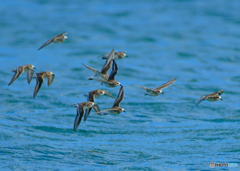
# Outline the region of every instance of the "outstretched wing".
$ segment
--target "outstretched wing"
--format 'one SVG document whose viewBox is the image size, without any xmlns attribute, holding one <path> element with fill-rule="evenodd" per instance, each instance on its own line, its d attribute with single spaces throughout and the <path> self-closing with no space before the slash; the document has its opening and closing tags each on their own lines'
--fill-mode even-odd
<svg viewBox="0 0 240 171">
<path fill-rule="evenodd" d="M 43 75 L 38 75 L 37 73 L 36 82 L 37 82 L 35 88 L 33 98 L 35 98 L 41 87 L 44 80 L 42 76 Z"/>
<path fill-rule="evenodd" d="M 22 74 L 24 70 L 22 67 L 19 67 L 15 70 L 13 70 L 15 73 L 11 81 L 8 85 L 9 87 L 21 74 L 22 76 Z"/>
<path fill-rule="evenodd" d="M 200 99 L 198 103 L 189 111 L 191 111 L 199 104 L 203 101 L 207 99 L 208 97 L 209 96 L 204 96 L 204 97 Z"/>
<path fill-rule="evenodd" d="M 219 94 L 217 95 L 220 95 L 225 91 L 221 90 L 215 93 Z"/>
<path fill-rule="evenodd" d="M 34 73 L 34 69 L 30 69 L 28 70 L 27 71 L 27 78 L 29 85 L 33 77 Z"/>
<path fill-rule="evenodd" d="M 96 113 L 101 116 L 101 112 L 99 107 L 97 103 L 95 103 L 93 107 Z"/>
<path fill-rule="evenodd" d="M 97 70 L 86 65 L 82 63 L 83 65 L 94 72 L 96 76 L 97 74 L 101 75 L 101 72 Z"/>
<path fill-rule="evenodd" d="M 111 96 L 109 97 L 115 98 L 109 91 L 105 90 L 104 89 L 105 95 Z"/>
<path fill-rule="evenodd" d="M 51 43 L 56 39 L 54 38 L 53 38 L 49 40 L 41 46 L 38 50 L 42 49 L 43 48 Z"/>
<path fill-rule="evenodd" d="M 117 64 L 113 58 L 112 69 L 112 70 L 109 76 L 108 81 L 116 79 L 115 78 L 115 76 L 118 72 L 118 68 Z"/>
<path fill-rule="evenodd" d="M 154 90 L 158 90 L 166 88 L 172 85 L 177 79 L 178 78 L 176 78 L 172 80 L 154 89 Z"/>
<path fill-rule="evenodd" d="M 63 35 L 67 34 L 69 33 L 65 32 L 63 33 L 62 33 L 54 37 L 55 41 L 57 39 L 61 39 Z"/>
<path fill-rule="evenodd" d="M 120 85 L 121 87 L 119 91 L 119 93 L 117 99 L 116 99 L 112 108 L 118 106 L 116 107 L 120 107 L 120 104 L 124 97 L 124 89 L 122 85 Z"/>
<path fill-rule="evenodd" d="M 73 127 L 74 132 L 77 130 L 78 126 L 79 126 L 84 114 L 83 105 L 79 104 L 79 106 L 77 108 L 77 114 L 75 118 L 74 125 L 74 129 Z"/>
<path fill-rule="evenodd" d="M 144 87 L 134 84 L 134 85 L 143 89 L 147 91 L 148 92 L 152 92 L 154 90 L 146 87 Z"/>
<path fill-rule="evenodd" d="M 51 75 L 48 79 L 48 85 L 49 87 L 52 83 L 55 77 L 55 74 L 51 74 Z"/>
<path fill-rule="evenodd" d="M 84 122 L 85 121 L 86 121 L 91 112 L 92 108 L 89 108 L 85 110 Z M 92 93 L 89 93 L 87 100 L 87 101 L 94 102 L 95 100 L 95 99 Z"/>
<path fill-rule="evenodd" d="M 102 74 L 107 74 L 109 70 L 112 65 L 112 62 L 114 58 L 114 52 L 115 54 L 114 48 L 110 53 L 101 71 Z"/>
</svg>

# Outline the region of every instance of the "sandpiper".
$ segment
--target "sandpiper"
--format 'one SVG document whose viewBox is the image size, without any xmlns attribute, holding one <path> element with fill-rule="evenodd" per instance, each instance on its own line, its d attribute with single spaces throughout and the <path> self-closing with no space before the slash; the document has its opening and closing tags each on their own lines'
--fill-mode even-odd
<svg viewBox="0 0 240 171">
<path fill-rule="evenodd" d="M 53 38 L 49 40 L 41 46 L 38 50 L 39 50 L 53 42 L 56 43 L 60 43 L 64 42 L 67 38 L 68 37 L 64 34 L 68 34 L 69 33 L 65 32 L 64 33 L 57 35 Z"/>
<path fill-rule="evenodd" d="M 101 72 L 98 70 L 90 67 L 84 64 L 83 65 L 94 72 L 96 74 L 88 79 L 90 80 L 103 81 L 108 79 L 108 72 L 112 65 L 112 63 L 114 56 L 114 48 L 111 53 L 109 55 L 101 71 Z"/>
<path fill-rule="evenodd" d="M 24 71 L 27 71 L 27 80 L 30 85 L 30 83 L 33 77 L 34 73 L 34 69 L 35 69 L 34 65 L 28 64 L 30 65 L 26 65 L 20 66 L 13 70 L 11 71 L 15 72 L 15 73 L 11 81 L 8 85 L 9 86 L 20 76 L 21 76 Z"/>
<path fill-rule="evenodd" d="M 81 121 L 85 112 L 84 111 L 85 109 L 94 108 L 95 111 L 101 116 L 100 108 L 99 107 L 97 103 L 91 102 L 85 102 L 81 103 L 75 104 L 73 106 L 77 107 L 77 113 L 74 123 L 74 129 L 73 127 L 74 132 L 75 132 L 80 124 Z"/>
<path fill-rule="evenodd" d="M 123 51 L 119 52 L 115 51 L 114 55 L 114 59 L 117 60 L 119 60 L 125 57 L 127 57 L 126 52 L 127 51 Z M 105 53 L 107 54 L 101 55 L 102 59 L 107 59 L 107 58 L 109 54 L 110 53 Z"/>
<path fill-rule="evenodd" d="M 108 80 L 103 80 L 102 83 L 103 84 L 107 86 L 108 87 L 112 87 L 110 88 L 115 87 L 116 87 L 120 85 L 121 85 L 120 82 L 115 80 L 115 76 L 118 72 L 118 67 L 116 62 L 115 61 L 114 59 L 112 65 L 112 70 L 108 78 Z"/>
<path fill-rule="evenodd" d="M 210 101 L 211 102 L 218 101 L 219 100 L 223 100 L 221 96 L 220 95 L 225 91 L 221 90 L 219 91 L 218 91 L 214 93 L 207 95 L 206 95 L 202 97 L 199 98 L 201 98 L 197 104 L 191 109 L 191 111 L 199 104 L 203 101 L 206 100 Z"/>
<path fill-rule="evenodd" d="M 101 97 L 103 95 L 109 96 L 113 98 L 115 98 L 109 91 L 105 90 L 94 90 L 84 95 L 85 96 L 89 97 L 87 99 L 87 101 L 94 102 L 95 102 L 95 97 Z M 93 108 L 88 108 L 87 110 L 86 108 L 84 119 L 84 121 L 86 121 L 92 109 Z"/>
<path fill-rule="evenodd" d="M 48 78 L 48 85 L 49 87 L 52 83 L 55 77 L 55 74 L 49 71 L 45 71 L 47 72 L 36 73 L 37 77 L 36 78 L 36 83 L 37 81 L 35 88 L 33 98 L 35 98 L 37 94 L 41 87 L 44 80 L 44 78 Z"/>
<path fill-rule="evenodd" d="M 121 114 L 122 112 L 126 112 L 123 107 L 122 109 L 120 106 L 120 104 L 124 97 L 124 89 L 122 85 L 120 85 L 121 87 L 119 91 L 118 97 L 117 98 L 114 103 L 114 104 L 111 109 L 108 109 L 100 112 L 104 112 L 104 115 L 111 114 Z"/>
<path fill-rule="evenodd" d="M 177 79 L 178 78 L 176 78 L 172 80 L 154 89 L 146 88 L 148 87 L 142 87 L 138 85 L 134 84 L 135 85 L 146 90 L 146 91 L 145 95 L 154 96 L 158 96 L 160 94 L 164 94 L 162 91 L 162 89 L 166 88 L 172 85 Z"/>
</svg>

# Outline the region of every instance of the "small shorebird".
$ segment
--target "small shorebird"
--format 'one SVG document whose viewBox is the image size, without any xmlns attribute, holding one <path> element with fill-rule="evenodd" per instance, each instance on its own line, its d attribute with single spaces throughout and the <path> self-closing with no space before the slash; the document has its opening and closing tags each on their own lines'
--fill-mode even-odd
<svg viewBox="0 0 240 171">
<path fill-rule="evenodd" d="M 65 32 L 61 34 L 60 34 L 49 40 L 41 46 L 38 50 L 39 50 L 53 42 L 56 43 L 60 43 L 64 42 L 67 38 L 68 37 L 64 34 L 68 34 L 69 33 Z"/>
<path fill-rule="evenodd" d="M 15 72 L 15 73 L 11 81 L 8 85 L 9 86 L 20 76 L 21 76 L 24 71 L 27 71 L 27 80 L 30 85 L 30 83 L 33 77 L 34 73 L 34 69 L 36 69 L 34 66 L 34 65 L 29 64 L 31 65 L 26 65 L 20 66 L 13 70 L 11 71 Z"/>
<path fill-rule="evenodd" d="M 55 74 L 49 71 L 45 71 L 47 72 L 36 73 L 37 77 L 36 78 L 36 83 L 37 81 L 35 88 L 33 98 L 35 98 L 37 94 L 41 87 L 44 80 L 44 78 L 48 78 L 48 85 L 49 87 L 52 83 L 55 77 Z"/>
<path fill-rule="evenodd" d="M 108 87 L 112 87 L 110 88 L 115 87 L 116 87 L 120 85 L 121 85 L 120 82 L 115 80 L 115 76 L 118 72 L 118 67 L 116 62 L 115 61 L 114 59 L 112 65 L 112 70 L 108 78 L 108 80 L 101 81 L 103 82 L 101 83 L 107 86 Z"/>
<path fill-rule="evenodd" d="M 122 85 L 120 85 L 121 87 L 119 91 L 119 93 L 117 98 L 114 103 L 114 104 L 111 109 L 108 109 L 100 112 L 105 112 L 104 115 L 111 114 L 121 114 L 122 112 L 126 112 L 123 107 L 122 109 L 120 106 L 120 104 L 124 97 L 124 89 Z"/>
<path fill-rule="evenodd" d="M 115 51 L 114 55 L 114 59 L 117 60 L 119 60 L 125 57 L 127 57 L 126 52 L 127 51 L 123 51 L 119 52 Z M 108 53 L 101 55 L 102 59 L 107 59 L 108 55 L 110 54 Z"/>
<path fill-rule="evenodd" d="M 197 104 L 189 111 L 191 111 L 199 104 L 203 101 L 206 100 L 210 101 L 211 102 L 218 101 L 219 100 L 223 100 L 221 96 L 220 95 L 225 91 L 221 90 L 219 91 L 218 91 L 214 93 L 207 95 L 206 95 L 202 97 L 201 98 Z"/>
<path fill-rule="evenodd" d="M 90 67 L 84 64 L 83 65 L 94 72 L 96 74 L 88 79 L 90 80 L 103 81 L 108 79 L 108 72 L 112 65 L 112 64 L 114 57 L 114 48 L 111 53 L 109 55 L 101 71 L 101 72 L 98 70 Z"/>
<path fill-rule="evenodd" d="M 100 108 L 99 107 L 97 103 L 91 102 L 85 102 L 81 103 L 75 104 L 73 106 L 77 107 L 77 113 L 74 123 L 74 129 L 73 127 L 74 132 L 75 132 L 80 124 L 81 121 L 85 112 L 84 111 L 85 109 L 94 108 L 95 111 L 101 116 Z"/>
<path fill-rule="evenodd" d="M 142 87 L 138 85 L 134 84 L 134 85 L 139 87 L 145 89 L 146 91 L 145 95 L 154 96 L 158 96 L 160 94 L 164 94 L 162 91 L 162 89 L 166 88 L 172 85 L 177 79 L 178 78 L 176 78 L 172 80 L 154 89 L 151 89 L 146 87 Z"/>
<path fill-rule="evenodd" d="M 105 90 L 94 90 L 92 91 L 88 93 L 87 93 L 83 95 L 88 97 L 87 100 L 87 101 L 94 102 L 95 102 L 95 97 L 101 97 L 103 95 L 109 96 L 113 98 L 115 98 L 109 91 Z M 93 108 L 88 108 L 87 110 L 86 108 L 84 119 L 84 121 L 86 121 L 92 109 Z"/>
</svg>

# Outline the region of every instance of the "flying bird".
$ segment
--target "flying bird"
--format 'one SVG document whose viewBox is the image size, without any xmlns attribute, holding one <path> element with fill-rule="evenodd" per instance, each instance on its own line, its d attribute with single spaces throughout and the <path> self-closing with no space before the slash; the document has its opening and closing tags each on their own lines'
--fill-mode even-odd
<svg viewBox="0 0 240 171">
<path fill-rule="evenodd" d="M 52 83 L 55 77 L 55 74 L 49 71 L 45 71 L 47 72 L 36 73 L 37 77 L 36 78 L 36 84 L 34 92 L 33 98 L 35 98 L 41 87 L 44 80 L 44 78 L 48 78 L 48 85 L 49 87 Z"/>
<path fill-rule="evenodd" d="M 31 65 L 26 65 L 20 66 L 13 70 L 11 71 L 15 72 L 15 73 L 11 81 L 8 85 L 9 86 L 20 76 L 21 76 L 24 71 L 28 72 L 27 73 L 27 80 L 30 85 L 30 83 L 33 77 L 34 73 L 34 69 L 35 69 L 34 65 L 29 64 Z"/>
<path fill-rule="evenodd" d="M 203 101 L 206 100 L 210 101 L 211 102 L 218 101 L 219 100 L 223 100 L 221 96 L 220 95 L 225 91 L 221 90 L 219 91 L 218 91 L 214 93 L 207 95 L 206 95 L 202 97 L 201 98 L 197 104 L 191 109 L 191 111 L 199 104 Z"/>
<path fill-rule="evenodd" d="M 53 38 L 49 40 L 41 46 L 38 50 L 39 50 L 53 42 L 56 43 L 60 43 L 64 42 L 67 38 L 68 37 L 64 35 L 69 33 L 65 32 L 64 33 L 57 35 Z"/>
<path fill-rule="evenodd" d="M 95 97 L 101 97 L 103 95 L 109 96 L 110 97 L 115 98 L 109 91 L 105 90 L 94 90 L 84 95 L 85 96 L 87 96 L 87 101 L 94 102 L 95 102 Z M 88 117 L 89 116 L 92 109 L 93 108 L 88 108 L 87 110 L 86 108 L 84 119 L 84 121 L 86 121 Z"/>
<path fill-rule="evenodd" d="M 103 84 L 107 86 L 108 87 L 112 87 L 110 88 L 115 87 L 116 87 L 122 84 L 120 82 L 115 80 L 115 77 L 118 72 L 118 68 L 117 64 L 113 58 L 112 69 L 112 70 L 107 80 L 103 80 L 102 83 Z"/>
<path fill-rule="evenodd" d="M 146 95 L 153 96 L 157 96 L 161 94 L 164 94 L 162 90 L 163 89 L 168 87 L 172 85 L 177 79 L 178 78 L 176 78 L 172 80 L 154 89 L 149 88 L 140 86 L 135 84 L 134 85 L 146 90 L 145 96 Z"/>
<path fill-rule="evenodd" d="M 119 60 L 125 57 L 127 57 L 126 52 L 127 51 L 123 51 L 119 52 L 115 51 L 114 55 L 114 59 L 117 60 Z M 108 55 L 110 54 L 108 53 L 103 54 L 105 55 L 101 55 L 102 59 L 107 59 Z"/>
<path fill-rule="evenodd" d="M 112 65 L 114 57 L 114 48 L 111 53 L 109 55 L 101 71 L 98 70 L 90 67 L 84 64 L 83 65 L 94 72 L 95 75 L 89 78 L 89 80 L 93 80 L 100 81 L 100 82 L 108 79 L 108 72 Z"/>
<path fill-rule="evenodd" d="M 85 112 L 84 111 L 85 109 L 94 108 L 95 111 L 101 116 L 100 108 L 99 107 L 97 103 L 91 102 L 85 102 L 81 103 L 75 104 L 73 106 L 77 107 L 77 114 L 75 118 L 74 125 L 73 129 L 74 131 L 75 132 L 80 124 L 82 119 Z"/>
<path fill-rule="evenodd" d="M 100 112 L 104 112 L 104 115 L 111 114 L 121 114 L 123 112 L 127 112 L 123 109 L 125 108 L 120 107 L 120 103 L 121 103 L 124 97 L 124 89 L 122 85 L 120 85 L 121 87 L 119 91 L 119 92 L 118 96 L 113 105 L 111 109 L 108 109 Z"/>
</svg>

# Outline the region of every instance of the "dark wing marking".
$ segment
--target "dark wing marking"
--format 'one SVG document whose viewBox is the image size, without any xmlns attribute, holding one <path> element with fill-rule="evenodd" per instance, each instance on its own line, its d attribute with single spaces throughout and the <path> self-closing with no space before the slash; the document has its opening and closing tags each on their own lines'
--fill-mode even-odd
<svg viewBox="0 0 240 171">
<path fill-rule="evenodd" d="M 85 121 L 86 121 L 91 112 L 92 108 L 89 108 L 85 110 L 84 122 Z M 87 100 L 87 101 L 94 102 L 95 100 L 94 96 L 96 96 L 91 93 L 89 93 Z"/>
<path fill-rule="evenodd" d="M 115 78 L 115 76 L 118 72 L 118 67 L 116 62 L 115 61 L 114 59 L 112 65 L 112 70 L 109 76 L 108 81 L 116 79 Z"/>
<path fill-rule="evenodd" d="M 120 85 L 121 87 L 119 91 L 119 93 L 117 99 L 116 99 L 112 108 L 118 106 L 116 107 L 120 107 L 120 104 L 124 97 L 124 89 L 122 85 Z"/>
<path fill-rule="evenodd" d="M 74 128 L 73 128 L 75 133 L 75 131 L 76 131 L 79 126 L 84 114 L 83 105 L 80 104 L 77 108 L 77 114 L 75 118 L 74 124 Z"/>
<path fill-rule="evenodd" d="M 85 110 L 84 122 L 85 121 L 86 121 L 91 112 L 92 108 L 89 108 Z"/>
<path fill-rule="evenodd" d="M 166 88 L 172 85 L 177 79 L 178 78 L 176 78 L 172 80 L 154 89 L 154 90 L 158 90 Z"/>
<path fill-rule="evenodd" d="M 8 85 L 9 87 L 21 74 L 22 76 L 22 74 L 24 70 L 22 67 L 18 67 L 15 71 L 13 70 L 15 73 L 11 81 Z"/>
<path fill-rule="evenodd" d="M 101 71 L 102 74 L 107 74 L 109 70 L 112 65 L 112 62 L 114 58 L 114 51 L 115 53 L 114 48 L 110 53 Z"/>
<path fill-rule="evenodd" d="M 42 76 L 44 75 L 38 75 L 37 73 L 36 82 L 37 82 L 35 88 L 33 98 L 35 98 L 41 87 L 44 80 Z"/>
<path fill-rule="evenodd" d="M 220 95 L 225 91 L 221 90 L 215 93 L 219 94 L 217 95 Z"/>
</svg>

